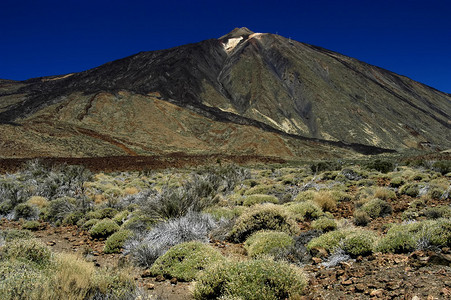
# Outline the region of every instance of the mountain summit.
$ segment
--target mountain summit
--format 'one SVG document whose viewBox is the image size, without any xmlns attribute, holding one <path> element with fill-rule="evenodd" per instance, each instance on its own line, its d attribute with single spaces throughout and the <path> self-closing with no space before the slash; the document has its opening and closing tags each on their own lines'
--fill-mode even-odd
<svg viewBox="0 0 451 300">
<path fill-rule="evenodd" d="M 0 152 L 4 156 L 64 156 L 143 155 L 181 151 L 191 153 L 248 153 L 285 157 L 338 153 L 349 151 L 372 153 L 413 148 L 448 149 L 451 145 L 450 125 L 451 96 L 408 78 L 325 49 L 267 33 L 255 33 L 244 27 L 235 29 L 222 37 L 159 51 L 143 52 L 79 73 L 31 79 L 23 82 L 0 81 L 0 138 L 2 142 Z"/>
</svg>

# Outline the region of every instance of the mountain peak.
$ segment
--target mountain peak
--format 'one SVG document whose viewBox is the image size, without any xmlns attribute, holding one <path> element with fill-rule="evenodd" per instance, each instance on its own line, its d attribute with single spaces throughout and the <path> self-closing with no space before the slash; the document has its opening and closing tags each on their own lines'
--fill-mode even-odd
<svg viewBox="0 0 451 300">
<path fill-rule="evenodd" d="M 220 37 L 219 39 L 222 40 L 234 38 L 237 38 L 250 35 L 254 33 L 254 32 L 245 27 L 240 27 L 242 28 L 236 28 L 232 30 L 232 31 L 225 35 Z"/>
</svg>

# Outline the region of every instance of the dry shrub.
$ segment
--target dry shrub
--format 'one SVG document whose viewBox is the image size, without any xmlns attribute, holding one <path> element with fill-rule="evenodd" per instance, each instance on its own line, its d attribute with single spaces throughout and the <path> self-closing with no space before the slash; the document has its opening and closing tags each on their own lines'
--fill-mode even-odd
<svg viewBox="0 0 451 300">
<path fill-rule="evenodd" d="M 396 194 L 394 191 L 384 188 L 378 187 L 374 192 L 374 197 L 383 200 L 394 199 L 396 198 Z"/>
<path fill-rule="evenodd" d="M 48 204 L 48 199 L 44 197 L 38 196 L 32 196 L 27 202 L 27 203 L 35 206 L 41 209 L 47 206 Z"/>
<path fill-rule="evenodd" d="M 337 202 L 330 191 L 319 191 L 314 195 L 313 200 L 316 203 L 325 211 L 332 211 L 336 209 Z"/>
</svg>

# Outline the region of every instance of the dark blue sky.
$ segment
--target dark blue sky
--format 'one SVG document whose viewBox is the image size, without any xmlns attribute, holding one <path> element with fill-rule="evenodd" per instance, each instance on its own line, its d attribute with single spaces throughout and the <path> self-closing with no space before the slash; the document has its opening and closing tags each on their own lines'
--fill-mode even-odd
<svg viewBox="0 0 451 300">
<path fill-rule="evenodd" d="M 22 80 L 33 77 L 62 74 L 81 71 L 139 52 L 162 49 L 222 36 L 236 27 L 247 27 L 253 31 L 277 33 L 295 40 L 324 47 L 384 68 L 424 83 L 445 92 L 451 93 L 451 1 L 443 0 L 416 1 L 398 0 L 348 1 L 328 0 L 292 1 L 283 0 L 275 1 L 181 1 L 165 0 L 155 1 L 111 0 L 107 1 L 63 0 L 56 1 L 40 0 L 0 0 L 0 78 Z"/>
</svg>

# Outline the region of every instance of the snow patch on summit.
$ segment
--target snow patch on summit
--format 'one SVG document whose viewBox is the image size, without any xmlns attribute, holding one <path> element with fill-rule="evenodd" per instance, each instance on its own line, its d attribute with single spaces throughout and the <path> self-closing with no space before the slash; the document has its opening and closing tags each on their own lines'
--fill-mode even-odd
<svg viewBox="0 0 451 300">
<path fill-rule="evenodd" d="M 224 48 L 226 51 L 227 52 L 231 52 L 239 43 L 243 38 L 244 37 L 239 37 L 237 38 L 229 38 L 227 42 L 223 44 Z"/>
</svg>

